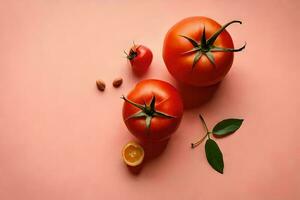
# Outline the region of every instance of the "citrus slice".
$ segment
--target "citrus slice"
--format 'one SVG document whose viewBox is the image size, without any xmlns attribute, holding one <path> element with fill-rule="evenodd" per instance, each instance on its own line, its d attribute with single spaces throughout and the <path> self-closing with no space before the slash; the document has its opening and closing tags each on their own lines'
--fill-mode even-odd
<svg viewBox="0 0 300 200">
<path fill-rule="evenodd" d="M 128 142 L 123 148 L 122 152 L 122 156 L 125 163 L 129 166 L 136 166 L 140 165 L 143 161 L 144 157 L 144 150 L 138 143 L 134 142 Z"/>
</svg>

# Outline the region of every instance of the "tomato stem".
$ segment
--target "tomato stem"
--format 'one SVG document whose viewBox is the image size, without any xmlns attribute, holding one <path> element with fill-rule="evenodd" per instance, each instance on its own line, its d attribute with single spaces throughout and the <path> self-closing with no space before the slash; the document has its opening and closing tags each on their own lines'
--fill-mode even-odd
<svg viewBox="0 0 300 200">
<path fill-rule="evenodd" d="M 201 121 L 204 127 L 206 132 L 205 136 L 201 138 L 201 139 L 194 143 L 191 143 L 191 148 L 194 148 L 201 144 L 205 139 L 207 136 L 210 140 L 210 134 L 213 133 L 208 130 L 208 129 L 205 121 L 201 114 L 199 114 L 200 121 Z"/>
<path fill-rule="evenodd" d="M 230 25 L 234 23 L 237 23 L 242 24 L 242 22 L 237 20 L 233 20 L 219 28 L 209 39 L 206 39 L 205 25 L 203 28 L 203 30 L 200 42 L 198 42 L 192 38 L 189 37 L 184 35 L 179 35 L 179 36 L 184 38 L 190 42 L 193 46 L 193 49 L 190 50 L 182 53 L 182 54 L 186 54 L 195 53 L 195 56 L 193 61 L 192 68 L 193 69 L 199 61 L 202 55 L 205 55 L 209 60 L 214 67 L 216 66 L 214 56 L 211 52 L 237 52 L 241 51 L 245 48 L 246 44 L 246 43 L 241 47 L 237 49 L 228 48 L 215 46 L 214 43 L 220 34 Z"/>
<path fill-rule="evenodd" d="M 138 47 L 139 49 L 139 45 L 136 45 L 134 41 L 133 42 L 133 46 L 130 50 L 128 54 L 124 49 L 124 53 L 126 54 L 126 58 L 129 60 L 133 60 L 136 56 L 137 58 L 138 53 L 137 52 Z"/>
<path fill-rule="evenodd" d="M 207 134 L 198 141 L 194 143 L 191 143 L 191 148 L 194 148 L 201 144 L 207 136 Z"/>
<path fill-rule="evenodd" d="M 205 121 L 201 114 L 199 114 L 199 117 L 204 127 L 206 132 L 208 133 L 210 131 L 208 129 Z"/>
<path fill-rule="evenodd" d="M 213 45 L 219 35 L 230 25 L 234 23 L 237 23 L 242 24 L 242 22 L 237 20 L 234 20 L 224 25 L 213 34 L 207 41 L 207 45 L 209 46 Z"/>
<path fill-rule="evenodd" d="M 171 118 L 175 118 L 175 117 L 162 112 L 156 110 L 155 107 L 156 98 L 153 94 L 153 96 L 149 105 L 148 106 L 145 102 L 144 105 L 140 104 L 139 104 L 128 99 L 127 99 L 124 95 L 120 97 L 126 102 L 139 109 L 141 110 L 133 114 L 126 119 L 127 120 L 134 118 L 139 118 L 143 117 L 145 118 L 146 128 L 149 129 L 151 125 L 151 121 L 153 117 Z"/>
</svg>

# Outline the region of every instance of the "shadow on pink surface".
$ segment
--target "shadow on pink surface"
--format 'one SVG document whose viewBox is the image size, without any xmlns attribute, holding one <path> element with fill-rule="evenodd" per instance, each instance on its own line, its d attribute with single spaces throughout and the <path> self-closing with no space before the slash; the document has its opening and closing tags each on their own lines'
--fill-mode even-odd
<svg viewBox="0 0 300 200">
<path fill-rule="evenodd" d="M 210 101 L 213 97 L 215 93 L 218 89 L 221 83 L 218 83 L 214 85 L 206 87 L 195 87 L 182 84 L 177 82 L 176 84 L 175 84 L 181 95 L 183 100 L 183 102 L 185 109 L 189 109 L 196 108 Z M 164 141 L 158 142 L 140 142 L 140 143 L 144 149 L 145 153 L 145 157 L 144 162 L 140 165 L 136 167 L 129 167 L 128 165 L 128 169 L 131 174 L 136 175 L 140 174 L 144 166 L 161 155 L 162 155 L 168 145 L 169 139 Z"/>
<path fill-rule="evenodd" d="M 148 162 L 149 162 L 161 155 L 165 150 L 169 141 L 169 139 L 164 141 L 158 142 L 141 142 L 142 147 L 144 148 L 145 154 L 144 162 L 140 165 L 136 167 L 132 167 L 128 166 L 127 167 L 130 173 L 131 173 L 134 175 L 139 175 L 142 170 L 145 164 L 146 166 Z"/>
<path fill-rule="evenodd" d="M 202 105 L 206 103 L 213 98 L 213 97 L 215 93 L 219 87 L 221 83 L 218 83 L 214 85 L 205 87 L 197 87 L 185 85 L 181 83 L 177 82 L 176 85 L 176 86 L 180 93 L 182 97 L 185 110 L 186 109 L 190 109 L 195 108 Z"/>
</svg>

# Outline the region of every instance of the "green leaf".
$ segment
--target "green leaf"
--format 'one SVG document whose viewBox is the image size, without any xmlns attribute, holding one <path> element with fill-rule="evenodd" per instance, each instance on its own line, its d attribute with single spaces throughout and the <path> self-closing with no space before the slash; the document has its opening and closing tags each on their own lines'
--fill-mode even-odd
<svg viewBox="0 0 300 200">
<path fill-rule="evenodd" d="M 194 69 L 194 68 L 200 59 L 202 55 L 202 52 L 200 51 L 198 51 L 195 56 L 193 62 L 192 69 Z"/>
<path fill-rule="evenodd" d="M 182 55 L 193 53 L 194 53 L 201 50 L 201 48 L 199 47 L 195 47 L 192 49 L 182 53 Z"/>
<path fill-rule="evenodd" d="M 206 142 L 205 147 L 206 156 L 208 161 L 212 168 L 219 172 L 219 173 L 223 174 L 224 164 L 223 160 L 223 156 L 222 153 L 217 144 L 214 140 L 210 139 L 209 138 Z"/>
<path fill-rule="evenodd" d="M 214 55 L 210 52 L 206 52 L 205 54 L 213 66 L 215 66 L 215 62 Z"/>
<path fill-rule="evenodd" d="M 198 41 L 196 41 L 193 39 L 189 37 L 183 35 L 179 35 L 179 36 L 184 38 L 188 40 L 194 47 L 198 47 L 199 46 L 197 42 Z"/>
<path fill-rule="evenodd" d="M 147 113 L 146 115 L 143 111 L 140 111 L 130 116 L 125 120 L 128 120 L 134 118 L 147 117 Z"/>
<path fill-rule="evenodd" d="M 153 115 L 154 116 L 166 118 L 177 118 L 175 117 L 162 112 L 156 111 L 155 111 Z"/>
<path fill-rule="evenodd" d="M 207 47 L 206 38 L 205 26 L 204 26 L 202 35 L 201 40 L 201 46 L 205 48 Z"/>
<path fill-rule="evenodd" d="M 228 135 L 226 134 L 232 133 L 239 129 L 243 122 L 243 119 L 236 119 L 230 118 L 232 119 L 226 119 L 218 123 L 214 126 L 213 131 L 212 129 L 213 134 L 221 136 Z"/>
<path fill-rule="evenodd" d="M 147 116 L 145 120 L 146 122 L 146 128 L 149 129 L 151 125 L 152 116 Z"/>
<path fill-rule="evenodd" d="M 152 99 L 150 103 L 150 106 L 151 110 L 155 111 L 155 107 L 156 97 L 153 95 Z"/>
<path fill-rule="evenodd" d="M 134 102 L 128 99 L 123 95 L 120 97 L 126 102 L 142 110 L 144 110 L 144 106 L 140 104 Z"/>
</svg>

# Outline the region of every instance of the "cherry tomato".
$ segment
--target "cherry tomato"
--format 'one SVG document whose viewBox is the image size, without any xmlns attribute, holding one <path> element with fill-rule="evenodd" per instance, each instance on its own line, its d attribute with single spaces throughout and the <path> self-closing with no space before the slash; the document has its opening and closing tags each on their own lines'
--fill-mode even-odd
<svg viewBox="0 0 300 200">
<path fill-rule="evenodd" d="M 153 57 L 153 55 L 150 49 L 147 47 L 143 45 L 137 45 L 133 44 L 135 45 L 129 50 L 129 53 L 124 52 L 127 56 L 127 59 L 130 61 L 133 71 L 139 74 L 145 73 L 149 67 L 152 61 Z"/>
<path fill-rule="evenodd" d="M 123 96 L 124 101 L 123 110 L 123 119 L 130 132 L 139 139 L 144 142 L 157 142 L 165 140 L 169 138 L 179 126 L 183 113 L 183 106 L 181 98 L 176 88 L 166 82 L 160 80 L 148 79 L 149 80 L 144 80 L 138 83 L 128 95 L 127 97 Z"/>
<path fill-rule="evenodd" d="M 175 79 L 184 83 L 195 86 L 209 86 L 217 83 L 223 79 L 230 69 L 233 62 L 233 52 L 240 51 L 245 48 L 245 45 L 238 49 L 234 49 L 233 41 L 229 33 L 225 29 L 228 25 L 235 23 L 243 23 L 239 21 L 232 21 L 222 26 L 212 19 L 205 17 L 190 17 L 185 19 L 184 19 L 173 26 L 168 32 L 165 37 L 163 49 L 163 58 L 168 70 Z"/>
</svg>

